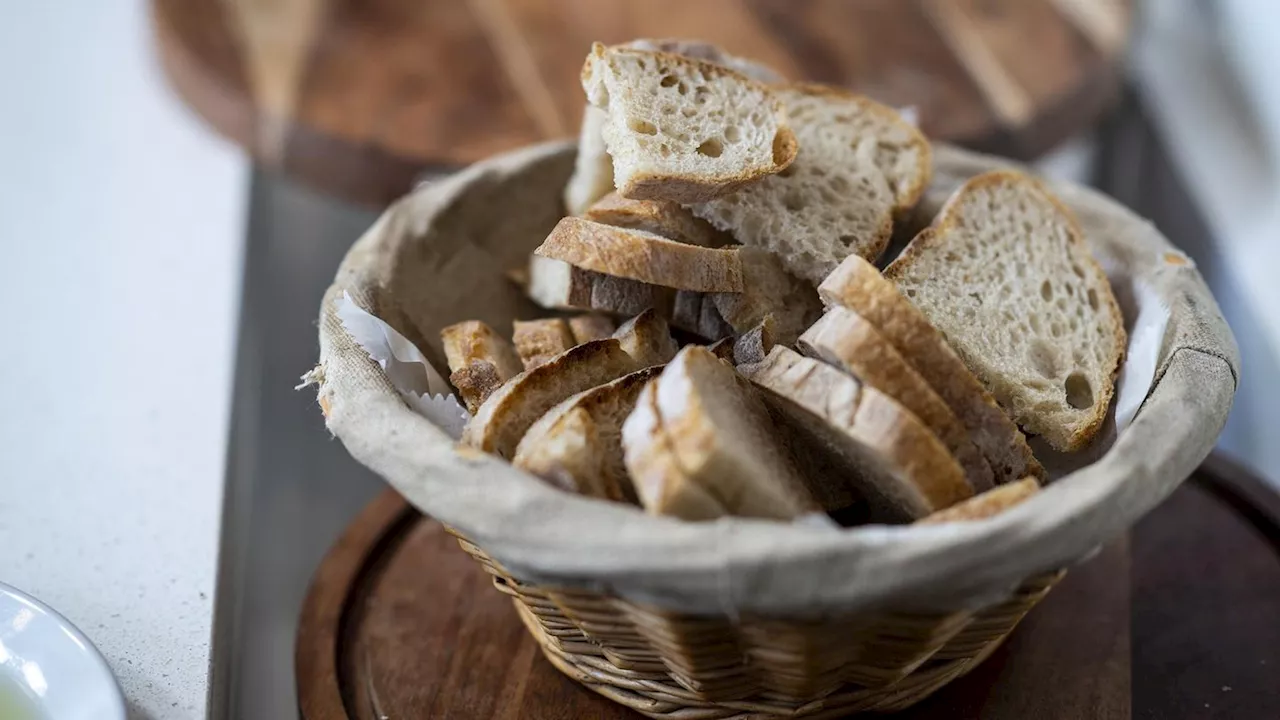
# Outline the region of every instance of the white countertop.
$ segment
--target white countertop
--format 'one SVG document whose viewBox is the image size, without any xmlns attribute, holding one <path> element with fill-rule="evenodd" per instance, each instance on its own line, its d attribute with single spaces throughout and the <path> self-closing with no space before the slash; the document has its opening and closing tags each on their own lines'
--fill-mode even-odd
<svg viewBox="0 0 1280 720">
<path fill-rule="evenodd" d="M 234 146 L 214 136 L 168 92 L 152 53 L 145 2 L 11 3 L 0 22 L 0 87 L 5 88 L 0 121 L 0 226 L 9 310 L 0 351 L 0 522 L 0 579 L 44 599 L 78 625 L 108 658 L 137 718 L 201 718 L 205 715 L 211 620 L 247 190 L 248 164 Z"/>
</svg>

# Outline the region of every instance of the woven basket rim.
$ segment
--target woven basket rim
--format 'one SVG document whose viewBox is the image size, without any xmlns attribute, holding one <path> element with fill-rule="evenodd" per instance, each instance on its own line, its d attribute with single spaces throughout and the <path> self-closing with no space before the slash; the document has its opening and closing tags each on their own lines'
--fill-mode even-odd
<svg viewBox="0 0 1280 720">
<path fill-rule="evenodd" d="M 606 587 L 620 596 L 690 612 L 818 613 L 908 601 L 924 608 L 986 601 L 1009 592 L 1026 578 L 1071 564 L 1113 538 L 1166 497 L 1211 450 L 1234 396 L 1238 362 L 1234 341 L 1199 274 L 1191 266 L 1163 284 L 1171 307 L 1192 306 L 1193 312 L 1173 312 L 1166 335 L 1166 353 L 1140 414 L 1100 460 L 1059 480 L 1025 503 L 988 521 L 931 526 L 863 526 L 836 532 L 824 527 L 736 518 L 707 523 L 688 523 L 561 492 L 493 457 L 455 448 L 443 433 L 408 408 L 390 388 L 376 363 L 364 357 L 353 377 L 335 377 L 328 364 L 340 352 L 351 363 L 351 339 L 332 318 L 332 302 L 348 291 L 354 296 L 379 292 L 369 258 L 407 241 L 400 234 L 420 231 L 477 184 L 516 182 L 528 168 L 562 159 L 574 150 L 571 142 L 552 142 L 502 154 L 419 190 L 392 206 L 345 257 L 321 306 L 321 365 L 327 369 L 320 390 L 329 428 L 361 462 L 383 476 L 416 506 L 464 533 L 522 580 L 566 586 Z M 1059 184 L 1063 199 L 1078 211 L 1081 203 L 1140 232 L 1152 251 L 1175 251 L 1147 222 L 1095 191 Z M 1008 162 L 945 147 L 937 149 L 938 161 L 968 171 L 1007 166 Z M 396 426 L 396 438 L 371 437 L 371 424 Z M 566 527 L 597 528 L 589 537 L 564 532 Z"/>
</svg>

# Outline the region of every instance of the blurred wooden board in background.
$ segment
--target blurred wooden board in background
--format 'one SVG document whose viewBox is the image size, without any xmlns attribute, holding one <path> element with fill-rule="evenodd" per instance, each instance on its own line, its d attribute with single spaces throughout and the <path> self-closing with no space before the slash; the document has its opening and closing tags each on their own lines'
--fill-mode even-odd
<svg viewBox="0 0 1280 720">
<path fill-rule="evenodd" d="M 788 77 L 849 86 L 897 107 L 914 106 L 928 135 L 1028 160 L 1092 125 L 1116 93 L 1130 22 L 1131 0 L 151 0 L 160 61 L 177 93 L 218 131 L 245 147 L 261 162 L 342 197 L 380 205 L 407 191 L 420 172 L 453 168 L 517 146 L 576 134 L 583 104 L 578 72 L 592 41 L 620 42 L 639 37 L 705 38 L 734 53 L 767 62 Z"/>
<path fill-rule="evenodd" d="M 1257 478 L 1218 457 L 1211 457 L 1169 500 L 1137 524 L 1131 534 L 1072 570 L 986 662 L 913 708 L 890 717 L 908 720 L 979 718 L 986 720 L 1111 720 L 1280 717 L 1280 495 Z M 510 598 L 494 589 L 487 575 L 435 521 L 423 517 L 389 489 L 355 520 L 318 568 L 302 612 L 294 659 L 302 720 L 377 720 L 381 718 L 642 718 L 573 682 L 548 663 L 512 608 Z"/>
</svg>

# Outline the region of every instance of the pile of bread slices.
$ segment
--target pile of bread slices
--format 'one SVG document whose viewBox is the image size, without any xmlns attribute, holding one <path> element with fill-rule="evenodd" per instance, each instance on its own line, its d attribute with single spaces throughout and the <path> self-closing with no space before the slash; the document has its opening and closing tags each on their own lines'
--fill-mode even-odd
<svg viewBox="0 0 1280 720">
<path fill-rule="evenodd" d="M 970 179 L 888 267 L 877 267 L 898 221 L 916 205 L 930 180 L 932 152 L 921 133 L 892 109 L 838 88 L 787 83 L 771 70 L 695 41 L 638 41 L 621 46 L 594 45 L 581 72 L 587 106 L 575 172 L 564 192 L 568 212 L 513 280 L 555 317 L 515 323 L 511 340 L 477 320 L 450 325 L 442 333 L 452 381 L 473 413 L 462 442 L 504 458 L 563 489 L 694 521 L 733 515 L 786 520 L 824 510 L 843 522 L 904 522 L 985 517 L 1033 493 L 1044 475 L 1023 434 L 1039 435 L 1057 451 L 1079 450 L 1097 434 L 1108 409 L 1125 344 L 1122 316 L 1072 214 L 1039 181 L 1014 171 L 993 172 Z"/>
</svg>

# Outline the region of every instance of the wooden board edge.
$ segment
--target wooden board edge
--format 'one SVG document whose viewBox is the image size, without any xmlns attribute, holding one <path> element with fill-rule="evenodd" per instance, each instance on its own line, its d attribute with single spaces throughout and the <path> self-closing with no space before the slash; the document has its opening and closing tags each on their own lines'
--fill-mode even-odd
<svg viewBox="0 0 1280 720">
<path fill-rule="evenodd" d="M 300 614 L 294 652 L 295 686 L 301 720 L 348 720 L 338 672 L 338 662 L 345 615 L 351 599 L 351 591 L 361 586 L 359 579 L 373 563 L 369 562 L 382 550 L 385 542 L 401 533 L 406 522 L 420 515 L 394 489 L 385 489 L 355 517 L 320 562 L 308 588 Z"/>
</svg>

